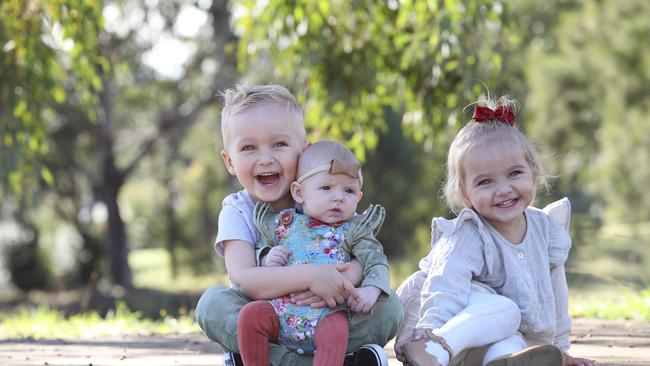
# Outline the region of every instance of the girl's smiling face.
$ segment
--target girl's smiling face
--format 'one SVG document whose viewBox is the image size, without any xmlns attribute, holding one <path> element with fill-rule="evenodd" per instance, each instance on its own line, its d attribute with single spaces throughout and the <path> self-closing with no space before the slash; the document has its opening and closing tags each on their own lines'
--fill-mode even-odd
<svg viewBox="0 0 650 366">
<path fill-rule="evenodd" d="M 510 240 L 508 233 L 522 233 L 516 237 L 523 239 L 526 227 L 524 211 L 533 201 L 535 197 L 535 178 L 521 145 L 510 139 L 489 139 L 468 149 L 462 162 L 463 180 L 463 198 L 467 206 L 474 209 L 504 236 Z"/>
</svg>

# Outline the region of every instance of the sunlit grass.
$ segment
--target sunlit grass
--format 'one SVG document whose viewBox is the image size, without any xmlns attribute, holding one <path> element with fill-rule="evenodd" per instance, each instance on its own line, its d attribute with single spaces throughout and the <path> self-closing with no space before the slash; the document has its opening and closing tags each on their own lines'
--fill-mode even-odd
<svg viewBox="0 0 650 366">
<path fill-rule="evenodd" d="M 202 275 L 197 275 L 187 268 L 180 268 L 177 278 L 173 278 L 170 267 L 170 257 L 168 252 L 162 248 L 153 248 L 151 249 L 140 249 L 132 251 L 129 256 L 129 263 L 134 274 L 134 286 L 138 288 L 146 288 L 168 292 L 176 293 L 181 292 L 201 292 L 211 286 L 217 284 L 226 285 L 228 281 L 225 274 L 215 272 Z"/>
<path fill-rule="evenodd" d="M 570 307 L 570 312 L 573 317 L 583 317 L 613 319 L 620 319 L 639 320 L 650 321 L 650 288 L 639 292 L 625 291 L 609 291 L 606 293 L 594 293 L 578 294 L 571 296 Z"/>
<path fill-rule="evenodd" d="M 139 311 L 130 311 L 124 303 L 118 302 L 115 311 L 109 312 L 105 318 L 94 312 L 88 312 L 67 317 L 60 311 L 50 309 L 44 306 L 36 309 L 21 308 L 8 313 L 0 313 L 0 339 L 32 338 L 37 339 L 75 338 L 110 337 L 129 335 L 143 335 L 186 334 L 200 332 L 192 314 L 181 310 L 182 315 L 176 318 L 172 317 L 164 317 L 158 320 L 144 319 Z"/>
</svg>

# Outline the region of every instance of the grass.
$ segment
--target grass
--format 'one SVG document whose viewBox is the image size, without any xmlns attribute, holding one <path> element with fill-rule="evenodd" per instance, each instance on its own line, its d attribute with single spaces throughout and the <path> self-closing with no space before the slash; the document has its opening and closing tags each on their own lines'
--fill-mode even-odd
<svg viewBox="0 0 650 366">
<path fill-rule="evenodd" d="M 570 306 L 570 312 L 573 317 L 583 317 L 613 319 L 621 319 L 650 321 L 650 288 L 639 292 L 627 291 L 622 291 L 602 293 L 589 293 L 583 294 L 579 293 L 571 297 Z"/>
<path fill-rule="evenodd" d="M 98 312 L 92 311 L 66 316 L 63 311 L 57 310 L 45 305 L 34 308 L 20 306 L 9 311 L 0 312 L 0 339 L 34 338 L 38 339 L 110 337 L 129 335 L 153 335 L 197 333 L 201 331 L 196 323 L 193 312 L 185 307 L 174 308 L 175 316 L 170 316 L 163 307 L 171 305 L 163 299 L 155 300 L 159 304 L 150 304 L 151 298 L 130 301 L 146 307 L 156 306 L 153 311 L 157 315 L 155 320 L 143 315 L 143 312 L 129 309 L 125 301 L 117 301 L 115 308 L 102 317 Z M 187 268 L 180 270 L 176 279 L 171 275 L 169 254 L 163 249 L 140 249 L 131 252 L 129 259 L 134 275 L 134 284 L 137 288 L 154 290 L 173 294 L 192 293 L 199 294 L 214 284 L 227 284 L 226 275 L 215 272 L 203 275 L 195 275 Z"/>
<path fill-rule="evenodd" d="M 61 311 L 53 310 L 43 306 L 36 309 L 21 308 L 9 313 L 0 313 L 0 339 L 32 338 L 36 339 L 79 338 L 89 338 L 106 336 L 184 334 L 200 332 L 192 313 L 186 313 L 178 317 L 170 317 L 166 316 L 158 320 L 143 319 L 141 312 L 132 311 L 123 303 L 118 303 L 116 309 L 103 318 L 95 312 L 88 312 L 65 317 Z"/>
<path fill-rule="evenodd" d="M 573 317 L 588 317 L 614 319 L 650 320 L 650 221 L 636 224 L 610 224 L 603 227 L 594 235 L 592 240 L 573 250 L 567 270 L 568 281 L 571 295 L 570 310 Z"/>
<path fill-rule="evenodd" d="M 134 286 L 138 288 L 145 288 L 175 293 L 184 292 L 201 292 L 213 285 L 218 284 L 228 284 L 227 276 L 223 273 L 214 272 L 200 275 L 195 274 L 188 268 L 181 268 L 177 276 L 174 278 L 170 270 L 170 257 L 168 252 L 162 248 L 132 250 L 129 256 L 129 263 L 132 269 L 134 276 Z"/>
</svg>

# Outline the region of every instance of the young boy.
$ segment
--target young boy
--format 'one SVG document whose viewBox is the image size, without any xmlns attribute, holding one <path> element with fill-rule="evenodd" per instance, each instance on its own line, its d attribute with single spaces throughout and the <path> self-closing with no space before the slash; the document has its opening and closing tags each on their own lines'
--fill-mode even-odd
<svg viewBox="0 0 650 366">
<path fill-rule="evenodd" d="M 224 258 L 232 287 L 215 286 L 207 290 L 200 299 L 196 309 L 197 322 L 208 337 L 222 346 L 227 353 L 224 357 L 225 364 L 239 365 L 238 349 L 237 332 L 237 319 L 240 309 L 252 299 L 269 299 L 297 292 L 300 306 L 320 302 L 330 307 L 343 303 L 350 292 L 355 292 L 354 284 L 361 280 L 361 267 L 358 262 L 344 265 L 299 265 L 284 267 L 257 267 L 256 250 L 262 247 L 260 236 L 253 223 L 253 212 L 256 201 L 269 202 L 275 211 L 294 206 L 289 187 L 296 177 L 298 155 L 307 144 L 302 112 L 293 95 L 280 85 L 237 87 L 224 93 L 225 105 L 222 111 L 222 134 L 224 146 L 221 155 L 229 173 L 236 177 L 245 189 L 225 197 L 219 219 L 219 227 L 215 248 Z M 402 318 L 402 305 L 392 290 L 390 296 L 381 296 L 370 313 L 351 316 L 348 351 L 354 351 L 353 355 L 346 357 L 346 363 L 364 365 L 380 364 L 381 357 L 376 357 L 376 353 L 383 353 L 383 347 L 395 334 Z M 274 365 L 310 365 L 313 357 L 299 354 L 279 345 L 269 344 L 270 361 Z"/>
<path fill-rule="evenodd" d="M 300 353 L 314 354 L 313 366 L 342 365 L 346 354 L 349 328 L 348 323 L 348 311 L 366 313 L 372 309 L 380 294 L 390 295 L 390 276 L 387 259 L 380 244 L 375 237 L 384 221 L 385 211 L 381 206 L 372 206 L 361 215 L 356 214 L 357 204 L 361 200 L 363 179 L 359 162 L 351 151 L 341 144 L 331 141 L 320 141 L 307 147 L 300 156 L 298 164 L 298 180 L 291 185 L 291 193 L 298 206 L 277 211 L 271 210 L 268 203 L 258 203 L 255 209 L 254 222 L 262 237 L 262 241 L 268 245 L 260 262 L 263 266 L 286 266 L 308 263 L 313 264 L 344 263 L 355 257 L 363 266 L 364 278 L 362 286 L 357 290 L 359 297 L 348 297 L 348 307 L 339 306 L 315 309 L 310 306 L 301 306 L 293 304 L 289 295 L 269 300 L 259 300 L 248 303 L 241 310 L 238 321 L 239 343 L 242 358 L 246 365 L 269 365 L 267 343 L 277 343 L 288 346 Z"/>
</svg>

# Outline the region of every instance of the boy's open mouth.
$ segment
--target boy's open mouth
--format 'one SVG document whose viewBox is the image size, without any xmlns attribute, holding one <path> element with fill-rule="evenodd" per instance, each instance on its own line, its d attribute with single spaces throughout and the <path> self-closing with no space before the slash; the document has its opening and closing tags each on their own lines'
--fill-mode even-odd
<svg viewBox="0 0 650 366">
<path fill-rule="evenodd" d="M 261 184 L 266 185 L 271 185 L 276 183 L 279 181 L 280 177 L 279 173 L 263 173 L 257 175 L 256 178 Z"/>
</svg>

